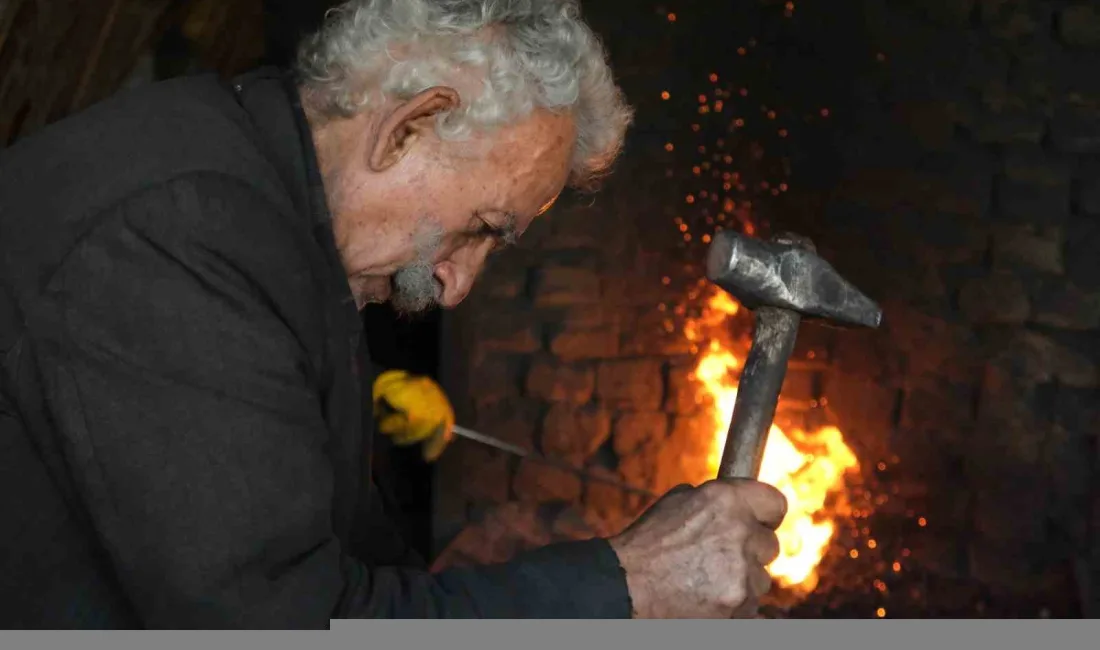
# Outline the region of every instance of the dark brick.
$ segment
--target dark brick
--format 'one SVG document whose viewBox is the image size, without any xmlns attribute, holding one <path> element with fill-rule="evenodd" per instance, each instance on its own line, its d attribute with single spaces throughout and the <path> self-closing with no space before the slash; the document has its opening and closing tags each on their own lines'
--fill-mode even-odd
<svg viewBox="0 0 1100 650">
<path fill-rule="evenodd" d="M 959 305 L 963 313 L 973 322 L 981 324 L 992 323 L 1022 323 L 1026 321 L 1031 310 L 1027 289 L 1019 279 L 1012 274 L 1001 272 L 992 274 L 987 278 L 971 280 L 962 287 L 959 296 Z"/>
<path fill-rule="evenodd" d="M 459 488 L 463 495 L 471 499 L 496 503 L 503 503 L 508 499 L 511 476 L 508 456 L 474 442 L 461 439 L 445 452 L 447 457 L 443 465 L 446 473 L 439 477 L 444 484 Z"/>
<path fill-rule="evenodd" d="M 831 358 L 831 352 L 835 337 L 836 329 L 818 324 L 800 328 L 794 349 L 791 356 L 791 362 L 803 361 L 811 365 L 826 364 Z"/>
<path fill-rule="evenodd" d="M 586 247 L 580 249 L 593 256 L 605 259 L 623 259 L 625 251 L 635 244 L 633 238 L 621 236 L 628 230 L 623 224 L 626 219 L 618 210 L 614 200 L 617 184 L 613 183 L 595 197 L 593 202 L 591 198 L 583 200 L 592 201 L 592 204 L 570 210 L 570 215 L 553 216 L 555 234 L 582 233 L 592 236 L 599 244 L 594 251 Z"/>
<path fill-rule="evenodd" d="M 671 286 L 663 284 L 661 275 L 652 268 L 625 275 L 606 275 L 601 278 L 601 290 L 604 303 L 612 305 L 643 306 L 654 307 L 664 301 L 673 301 L 681 298 L 682 294 Z"/>
<path fill-rule="evenodd" d="M 891 319 L 885 326 L 892 346 L 906 356 L 905 369 L 908 376 L 917 379 L 939 377 L 958 384 L 976 379 L 978 368 L 974 356 L 969 351 L 973 348 L 971 331 L 968 326 L 948 320 L 938 315 L 907 305 L 895 305 L 891 303 Z"/>
<path fill-rule="evenodd" d="M 968 25 L 970 16 L 974 6 L 974 0 L 909 0 L 909 4 L 937 23 L 952 27 L 964 27 Z"/>
<path fill-rule="evenodd" d="M 559 320 L 568 329 L 592 329 L 620 327 L 624 322 L 630 322 L 628 311 L 616 306 L 610 305 L 605 302 L 595 304 L 576 305 L 557 311 L 557 316 L 551 320 Z"/>
<path fill-rule="evenodd" d="M 1064 273 L 1063 247 L 1063 233 L 1059 227 L 1041 229 L 1029 226 L 1002 225 L 995 228 L 993 243 L 993 259 L 996 266 L 1012 267 L 1017 265 L 1032 268 L 1046 273 L 1059 274 Z"/>
<path fill-rule="evenodd" d="M 596 233 L 579 230 L 554 229 L 547 237 L 540 242 L 539 248 L 543 250 L 555 251 L 560 250 L 587 250 L 598 251 L 600 247 L 600 243 Z"/>
<path fill-rule="evenodd" d="M 886 458 L 892 453 L 889 432 L 895 429 L 895 412 L 899 397 L 899 390 L 866 377 L 838 372 L 830 372 L 825 377 L 824 391 L 825 409 L 847 437 L 863 441 L 870 455 L 879 458 Z"/>
<path fill-rule="evenodd" d="M 982 23 L 991 34 L 1000 39 L 1009 40 L 1018 40 L 1034 34 L 1039 28 L 1038 18 L 1029 11 L 1031 7 L 1026 0 L 978 0 L 978 14 Z"/>
<path fill-rule="evenodd" d="M 604 404 L 613 408 L 623 408 L 637 410 L 655 410 L 659 408 L 663 397 L 664 387 L 660 360 L 641 359 L 637 360 L 603 361 L 597 366 L 596 395 Z"/>
<path fill-rule="evenodd" d="M 495 300 L 509 301 L 525 297 L 528 280 L 528 273 L 527 260 L 512 250 L 487 261 L 484 271 L 479 277 L 467 299 L 470 303 L 479 303 L 484 300 L 490 301 Z"/>
<path fill-rule="evenodd" d="M 674 356 L 691 354 L 693 349 L 693 343 L 685 337 L 683 331 L 677 328 L 670 330 L 665 326 L 665 321 L 672 325 L 672 320 L 668 318 L 649 317 L 641 320 L 625 330 L 622 335 L 621 350 L 623 354 L 644 356 L 650 355 Z"/>
<path fill-rule="evenodd" d="M 892 137 L 883 137 L 879 134 L 888 133 L 893 137 L 896 126 L 886 122 L 886 116 L 876 108 L 876 112 L 864 111 L 861 115 L 865 127 L 862 131 L 835 135 L 838 139 L 838 162 L 841 170 L 857 170 L 874 169 L 878 167 L 896 167 L 900 165 L 915 165 L 924 153 L 919 144 L 910 138 Z"/>
<path fill-rule="evenodd" d="M 477 353 L 481 355 L 492 352 L 529 353 L 538 350 L 542 345 L 538 328 L 527 316 L 519 314 L 494 312 L 492 317 L 478 318 L 474 325 L 476 333 L 475 345 Z"/>
<path fill-rule="evenodd" d="M 626 525 L 626 492 L 618 486 L 599 481 L 589 480 L 584 482 L 584 493 L 583 497 L 584 509 L 583 515 L 586 521 L 591 526 L 601 535 L 607 537 L 618 533 Z M 595 475 L 621 482 L 622 478 L 618 473 L 604 468 L 595 467 L 590 470 Z"/>
<path fill-rule="evenodd" d="M 935 266 L 946 264 L 977 263 L 982 259 L 988 247 L 988 232 L 984 223 L 959 219 L 958 215 L 942 213 L 926 213 L 921 216 L 913 235 L 907 239 L 916 251 L 919 258 L 923 263 Z"/>
<path fill-rule="evenodd" d="M 915 12 L 888 10 L 885 5 L 869 5 L 865 7 L 870 13 L 862 19 L 871 33 L 872 47 L 887 54 L 888 58 L 881 65 L 884 77 L 887 73 L 905 82 L 890 85 L 890 90 L 902 97 L 918 97 L 929 94 L 941 77 L 952 70 L 966 44 L 965 33 L 956 29 L 944 29 L 942 25 L 933 24 Z M 929 40 L 940 42 L 941 48 L 927 48 Z"/>
<path fill-rule="evenodd" d="M 1087 291 L 1094 291 L 1100 289 L 1100 255 L 1096 255 L 1100 247 L 1100 221 L 1094 220 L 1074 220 L 1067 230 L 1067 240 L 1065 253 L 1067 274 L 1073 284 Z"/>
<path fill-rule="evenodd" d="M 1089 358 L 1043 334 L 1029 331 L 1019 331 L 1003 344 L 991 361 L 994 365 L 1013 379 L 1027 386 L 1057 381 L 1067 386 L 1085 388 L 1096 387 L 1098 378 L 1096 364 Z"/>
<path fill-rule="evenodd" d="M 721 454 L 719 441 L 724 440 L 729 422 L 720 421 L 711 413 L 695 415 L 679 416 L 674 417 L 668 439 L 669 461 L 676 464 L 675 473 L 681 477 L 680 481 L 696 484 L 714 477 L 713 472 L 716 468 L 710 468 L 708 464 L 712 457 L 716 460 Z"/>
<path fill-rule="evenodd" d="M 613 446 L 616 453 L 620 458 L 628 456 L 651 441 L 661 441 L 667 436 L 669 424 L 667 414 L 660 412 L 628 412 L 622 414 L 616 419 L 613 429 Z"/>
<path fill-rule="evenodd" d="M 1079 106 L 1064 104 L 1056 110 L 1051 120 L 1051 140 L 1054 147 L 1063 152 L 1077 154 L 1095 154 L 1100 153 L 1100 109 L 1093 107 Z"/>
<path fill-rule="evenodd" d="M 854 329 L 838 331 L 833 349 L 834 366 L 837 371 L 877 381 L 885 381 L 890 378 L 900 376 L 902 370 L 900 353 L 889 337 L 889 333 L 883 329 L 875 331 Z M 884 328 L 894 321 L 894 313 L 904 314 L 895 309 L 891 303 L 882 302 Z"/>
<path fill-rule="evenodd" d="M 970 35 L 962 49 L 964 65 L 954 65 L 948 66 L 947 74 L 951 75 L 956 85 L 968 90 L 979 91 L 984 88 L 992 81 L 1003 83 L 1007 81 L 1012 63 L 1012 58 L 1006 48 L 979 35 Z"/>
<path fill-rule="evenodd" d="M 449 542 L 457 537 L 470 523 L 468 513 L 471 504 L 462 493 L 460 489 L 448 489 L 437 492 L 433 496 L 431 519 L 432 537 L 432 552 L 438 554 L 445 549 Z M 463 478 L 461 474 L 447 473 L 445 461 L 439 460 L 434 480 L 439 484 L 450 486 L 460 484 Z M 510 487 L 510 481 L 505 482 L 506 487 Z"/>
<path fill-rule="evenodd" d="M 926 435 L 937 441 L 944 453 L 949 450 L 962 451 L 965 447 L 968 435 L 973 426 L 972 398 L 973 384 L 954 384 L 936 379 L 927 379 L 914 382 L 907 388 L 902 410 L 900 423 L 907 435 Z"/>
<path fill-rule="evenodd" d="M 492 299 L 498 299 L 505 300 L 518 298 L 525 294 L 527 281 L 525 275 L 512 275 L 510 276 L 487 276 L 482 279 L 486 296 Z"/>
<path fill-rule="evenodd" d="M 578 466 L 591 456 L 610 437 L 611 427 L 610 415 L 605 411 L 592 408 L 579 408 L 566 404 L 555 404 L 549 411 L 543 420 L 541 443 L 542 451 L 547 454 L 564 458 Z"/>
<path fill-rule="evenodd" d="M 542 417 L 543 406 L 537 401 L 529 399 L 512 399 L 478 407 L 475 420 L 472 426 L 489 434 L 526 448 L 532 448 L 534 444 L 536 425 Z"/>
<path fill-rule="evenodd" d="M 1066 501 L 1076 501 L 1087 497 L 1090 489 L 1092 463 L 1090 441 L 1091 431 L 1071 430 L 1058 426 L 1053 426 L 1047 438 L 1042 460 L 1044 472 L 1040 479 L 1046 481 L 1050 488 L 1055 501 L 1048 513 L 1054 517 L 1061 519 L 1063 524 L 1068 524 L 1067 519 L 1072 518 L 1080 519 L 1079 512 L 1073 512 Z"/>
<path fill-rule="evenodd" d="M 620 460 L 619 471 L 627 482 L 644 487 L 660 494 L 681 483 L 696 483 L 712 478 L 708 472 L 707 462 L 712 442 L 715 420 L 709 416 L 698 416 L 686 418 L 676 418 L 671 435 L 663 439 L 651 439 Z"/>
<path fill-rule="evenodd" d="M 619 353 L 619 332 L 617 327 L 606 327 L 597 329 L 568 329 L 556 335 L 551 342 L 551 352 L 567 361 L 574 361 L 586 359 L 599 359 L 616 357 Z"/>
<path fill-rule="evenodd" d="M 1004 172 L 1007 179 L 1022 184 L 1061 187 L 1068 186 L 1072 173 L 1072 162 L 1064 157 L 1054 156 L 1043 151 L 1040 147 L 1032 145 L 1011 147 L 1006 153 L 1004 164 Z"/>
<path fill-rule="evenodd" d="M 594 392 L 595 384 L 595 371 L 589 367 L 564 364 L 548 359 L 539 359 L 533 363 L 527 375 L 526 388 L 529 395 L 552 402 L 566 402 L 579 405 L 588 402 Z"/>
<path fill-rule="evenodd" d="M 1061 387 L 1057 392 L 1052 410 L 1055 423 L 1066 430 L 1085 436 L 1091 436 L 1100 438 L 1100 402 L 1094 389 L 1078 389 Z"/>
<path fill-rule="evenodd" d="M 674 366 L 670 368 L 668 392 L 665 407 L 670 412 L 683 414 L 696 412 L 712 403 L 710 397 L 695 377 L 695 363 L 688 365 Z"/>
<path fill-rule="evenodd" d="M 977 177 L 952 178 L 942 174 L 904 170 L 875 169 L 871 170 L 858 170 L 849 174 L 842 183 L 837 194 L 839 198 L 853 201 L 862 206 L 880 210 L 894 210 L 898 208 L 911 208 L 919 210 L 976 216 L 983 214 L 988 203 L 987 181 Z"/>
<path fill-rule="evenodd" d="M 1022 485 L 1009 480 L 980 484 L 976 490 L 975 509 L 975 532 L 988 539 L 1011 544 L 1021 551 L 1029 545 L 1043 541 L 1045 534 L 1044 530 L 1046 501 L 1042 490 L 1036 488 L 1033 478 L 1021 472 Z"/>
<path fill-rule="evenodd" d="M 1100 164 L 1091 164 L 1086 167 L 1082 174 L 1080 185 L 1080 193 L 1078 199 L 1078 204 L 1082 212 L 1087 215 L 1094 216 L 1100 215 Z"/>
<path fill-rule="evenodd" d="M 965 567 L 966 545 L 958 534 L 947 534 L 942 530 L 929 531 L 926 527 L 918 534 L 911 534 L 906 546 L 910 552 L 909 558 L 901 560 L 905 566 L 915 565 L 937 577 L 946 576 L 952 578 L 968 578 Z M 921 596 L 934 600 L 940 608 L 945 606 L 942 597 L 934 593 Z M 958 589 L 948 589 L 946 594 L 959 599 Z M 970 606 L 969 601 L 952 611 L 961 611 Z"/>
<path fill-rule="evenodd" d="M 525 504 L 514 502 L 493 507 L 481 520 L 484 524 L 503 529 L 521 540 L 521 546 L 524 550 L 546 545 L 550 542 L 550 526 L 556 509 L 545 509 L 532 504 Z"/>
<path fill-rule="evenodd" d="M 1038 284 L 1031 297 L 1034 322 L 1053 327 L 1074 330 L 1088 330 L 1100 328 L 1100 292 L 1087 292 L 1061 278 L 1049 282 Z"/>
<path fill-rule="evenodd" d="M 1088 4 L 1080 3 L 1066 8 L 1059 12 L 1057 20 L 1059 38 L 1066 44 L 1075 47 L 1095 48 L 1100 47 L 1100 10 Z"/>
<path fill-rule="evenodd" d="M 543 278 L 542 271 L 548 269 L 565 269 L 569 271 L 581 271 L 598 274 L 602 265 L 603 257 L 585 249 L 553 249 L 529 253 L 538 256 L 539 267 L 534 270 L 533 277 L 536 286 L 541 283 Z M 556 303 L 545 306 L 558 306 Z"/>
<path fill-rule="evenodd" d="M 505 562 L 521 550 L 519 541 L 505 529 L 489 526 L 479 523 L 474 523 L 465 527 L 440 553 L 433 563 L 433 570 L 467 567 L 499 562 Z"/>
<path fill-rule="evenodd" d="M 642 446 L 635 449 L 628 455 L 620 458 L 618 468 L 619 473 L 627 483 L 659 493 L 666 490 L 677 482 L 676 477 L 669 475 L 668 466 L 664 461 L 665 457 L 662 451 L 664 447 L 663 441 L 653 440 L 647 440 Z M 629 504 L 637 499 L 634 495 L 626 495 L 627 509 L 632 510 Z"/>
<path fill-rule="evenodd" d="M 590 539 L 600 534 L 589 523 L 576 508 L 571 506 L 564 509 L 555 516 L 550 526 L 554 542 L 577 541 Z"/>
<path fill-rule="evenodd" d="M 1036 417 L 1037 408 L 1036 389 L 1023 384 L 1009 372 L 990 364 L 980 389 L 975 425 L 967 445 L 971 463 L 985 473 L 992 474 L 1014 470 L 1023 467 L 1034 473 L 1035 466 L 1039 463 L 1049 427 L 1041 426 Z"/>
<path fill-rule="evenodd" d="M 1045 123 L 1044 118 L 1041 114 L 1024 110 L 1014 110 L 1001 113 L 980 115 L 973 130 L 973 136 L 976 141 L 985 144 L 1011 144 L 1015 143 L 1032 144 L 1037 144 L 1041 142 L 1045 131 Z"/>
<path fill-rule="evenodd" d="M 1015 182 L 1008 179 L 1000 179 L 996 186 L 996 198 L 999 216 L 1008 221 L 1021 222 L 1031 224 L 1060 224 L 1065 222 L 1070 212 L 1070 192 L 1068 186 L 1039 186 Z"/>
<path fill-rule="evenodd" d="M 1047 113 L 1064 98 L 1073 97 L 1094 99 L 1100 96 L 1100 81 L 1093 72 L 1100 63 L 1100 52 L 1090 52 L 1068 49 L 1053 41 L 1037 41 L 1025 48 L 1016 51 L 1019 60 L 1014 73 L 1015 82 L 1033 101 L 1041 104 Z"/>
<path fill-rule="evenodd" d="M 519 397 L 520 364 L 518 359 L 512 356 L 494 353 L 483 356 L 472 369 L 470 379 L 470 386 L 476 386 L 476 390 L 471 396 L 475 403 L 485 405 L 507 399 Z"/>
<path fill-rule="evenodd" d="M 987 151 L 970 143 L 959 143 L 944 150 L 923 156 L 918 166 L 919 171 L 936 180 L 932 187 L 937 193 L 932 199 L 930 209 L 922 212 L 939 212 L 951 215 L 980 216 L 985 214 L 992 193 L 993 179 L 998 164 L 996 159 Z"/>
<path fill-rule="evenodd" d="M 982 536 L 969 543 L 969 578 L 990 589 L 1002 594 L 1007 593 L 1007 597 L 1032 598 L 1039 589 L 1043 576 L 1034 559 L 1038 551 L 1014 542 L 1011 538 L 1004 540 Z"/>
<path fill-rule="evenodd" d="M 521 502 L 575 502 L 580 499 L 582 492 L 582 481 L 576 474 L 549 465 L 527 460 L 521 460 L 513 484 L 513 490 Z"/>
<path fill-rule="evenodd" d="M 806 404 L 818 398 L 817 381 L 817 373 L 813 371 L 788 369 L 780 394 L 782 400 Z"/>
<path fill-rule="evenodd" d="M 596 303 L 600 302 L 600 277 L 594 270 L 564 267 L 548 267 L 541 269 L 535 297 L 536 303 L 541 306 L 549 306 Z"/>
<path fill-rule="evenodd" d="M 922 148 L 930 150 L 941 150 L 949 147 L 954 137 L 955 117 L 953 108 L 947 101 L 937 102 L 903 102 L 893 107 L 894 118 L 904 124 L 909 134 L 919 142 Z"/>
</svg>

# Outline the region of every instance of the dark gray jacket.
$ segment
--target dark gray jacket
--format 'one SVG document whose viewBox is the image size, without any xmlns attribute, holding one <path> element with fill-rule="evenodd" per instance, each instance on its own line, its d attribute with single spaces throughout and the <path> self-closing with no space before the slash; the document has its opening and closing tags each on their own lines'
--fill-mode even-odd
<svg viewBox="0 0 1100 650">
<path fill-rule="evenodd" d="M 362 325 L 337 256 L 309 134 L 291 84 L 276 70 L 261 70 L 226 84 L 208 75 L 170 81 L 126 92 L 0 151 L 0 597 L 0 626 L 7 628 L 127 627 L 186 628 L 326 628 L 331 618 L 400 617 L 629 617 L 625 577 L 608 543 L 598 540 L 547 547 L 503 565 L 431 574 L 407 553 L 379 504 L 370 473 L 369 375 Z"/>
</svg>

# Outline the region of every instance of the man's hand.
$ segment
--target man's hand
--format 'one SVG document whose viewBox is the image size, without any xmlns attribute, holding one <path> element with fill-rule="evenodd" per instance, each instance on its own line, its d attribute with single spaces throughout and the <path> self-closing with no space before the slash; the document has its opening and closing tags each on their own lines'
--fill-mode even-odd
<svg viewBox="0 0 1100 650">
<path fill-rule="evenodd" d="M 748 480 L 716 479 L 697 487 L 679 486 L 665 495 L 626 530 L 609 540 L 625 570 L 635 618 L 729 618 L 755 615 L 759 599 L 771 588 L 771 578 L 765 567 L 778 556 L 779 546 L 775 531 L 786 515 L 786 498 L 776 489 L 766 484 Z"/>
</svg>

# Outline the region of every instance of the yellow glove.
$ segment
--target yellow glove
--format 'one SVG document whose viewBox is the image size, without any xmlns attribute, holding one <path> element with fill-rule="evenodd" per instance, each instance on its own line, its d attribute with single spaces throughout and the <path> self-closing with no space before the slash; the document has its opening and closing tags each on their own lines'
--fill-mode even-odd
<svg viewBox="0 0 1100 650">
<path fill-rule="evenodd" d="M 411 375 L 403 370 L 391 370 L 382 373 L 373 385 L 373 403 L 379 430 L 390 437 L 396 445 L 405 446 L 423 443 L 422 453 L 426 462 L 435 462 L 453 438 L 455 418 L 451 404 L 440 386 L 429 377 Z"/>
</svg>

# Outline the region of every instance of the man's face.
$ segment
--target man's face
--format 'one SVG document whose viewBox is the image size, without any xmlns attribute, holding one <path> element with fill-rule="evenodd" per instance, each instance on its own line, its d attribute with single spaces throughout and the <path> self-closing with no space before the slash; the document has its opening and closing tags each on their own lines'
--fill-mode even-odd
<svg viewBox="0 0 1100 650">
<path fill-rule="evenodd" d="M 514 125 L 458 142 L 440 140 L 433 131 L 433 117 L 441 104 L 391 108 L 390 113 L 342 121 L 315 134 L 338 245 L 357 304 L 388 301 L 400 312 L 418 312 L 435 306 L 454 307 L 466 297 L 490 253 L 514 242 L 552 203 L 567 181 L 575 126 L 570 118 L 541 111 Z"/>
</svg>

